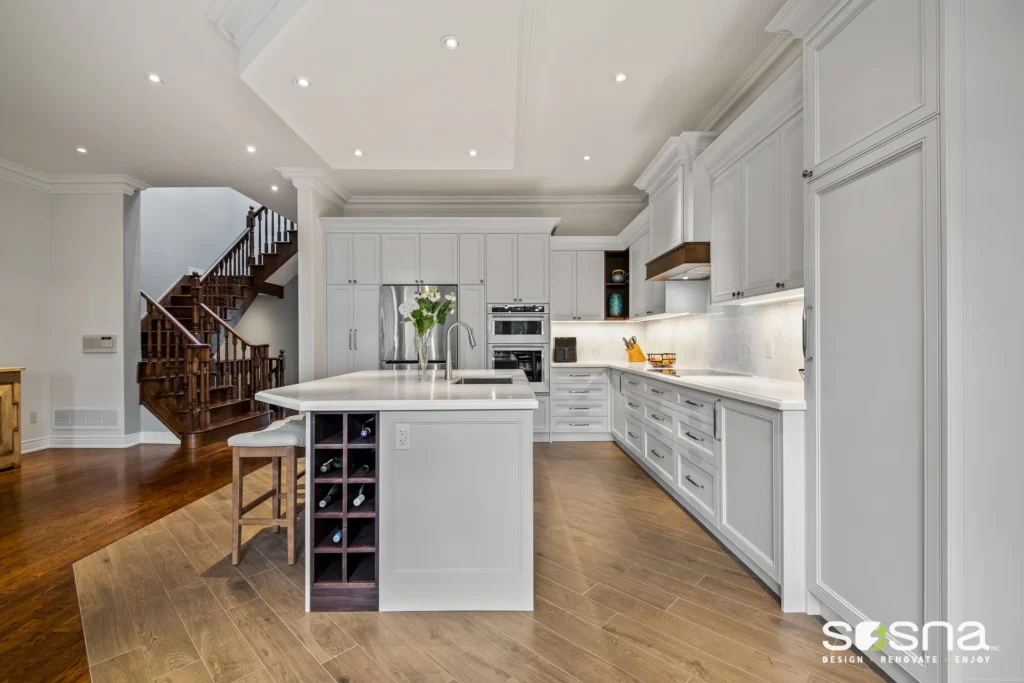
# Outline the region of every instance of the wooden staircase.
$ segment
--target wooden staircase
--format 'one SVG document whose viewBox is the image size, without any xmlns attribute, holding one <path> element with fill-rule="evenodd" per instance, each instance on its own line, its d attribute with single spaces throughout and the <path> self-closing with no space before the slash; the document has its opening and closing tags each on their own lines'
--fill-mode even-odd
<svg viewBox="0 0 1024 683">
<path fill-rule="evenodd" d="M 141 326 L 142 359 L 137 372 L 141 403 L 167 427 L 181 438 L 182 446 L 190 449 L 221 441 L 237 433 L 261 429 L 279 416 L 279 411 L 254 399 L 256 392 L 283 384 L 285 361 L 283 350 L 273 358 L 267 344 L 253 344 L 233 329 L 260 292 L 282 298 L 284 288 L 266 281 L 297 252 L 296 225 L 264 207 L 254 211 L 250 206 L 245 229 L 202 275 L 185 274 L 157 300 L 142 292 L 146 307 Z"/>
</svg>

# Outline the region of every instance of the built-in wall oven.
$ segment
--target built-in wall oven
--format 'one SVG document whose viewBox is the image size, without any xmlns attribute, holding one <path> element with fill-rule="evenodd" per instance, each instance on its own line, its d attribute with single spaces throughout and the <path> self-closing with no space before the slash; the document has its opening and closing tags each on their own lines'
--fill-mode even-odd
<svg viewBox="0 0 1024 683">
<path fill-rule="evenodd" d="M 548 374 L 549 362 L 547 346 L 537 345 L 502 345 L 488 344 L 488 367 L 495 369 L 519 369 L 523 370 L 534 392 L 539 393 L 548 393 Z"/>
<path fill-rule="evenodd" d="M 488 308 L 487 332 L 488 350 L 487 361 L 488 367 L 496 369 L 523 369 L 532 389 L 538 393 L 548 393 L 550 329 L 550 319 L 547 304 L 516 304 L 490 304 Z"/>
</svg>

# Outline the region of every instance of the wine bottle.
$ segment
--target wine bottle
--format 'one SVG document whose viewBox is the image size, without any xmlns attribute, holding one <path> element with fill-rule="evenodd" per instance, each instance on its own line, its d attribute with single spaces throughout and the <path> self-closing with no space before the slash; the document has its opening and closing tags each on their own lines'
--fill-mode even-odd
<svg viewBox="0 0 1024 683">
<path fill-rule="evenodd" d="M 369 437 L 372 433 L 372 424 L 374 421 L 374 417 L 371 417 L 363 423 L 363 425 L 360 430 L 360 437 L 365 439 Z"/>
<path fill-rule="evenodd" d="M 356 471 L 354 476 L 362 475 L 368 473 L 370 469 L 370 465 L 367 463 L 365 463 Z"/>
<path fill-rule="evenodd" d="M 343 535 L 343 530 L 339 526 L 332 536 L 332 542 L 336 544 L 341 542 Z"/>
<path fill-rule="evenodd" d="M 336 458 L 330 458 L 321 464 L 320 469 L 320 473 L 328 473 L 332 471 L 341 467 L 340 461 L 339 463 Z"/>
<path fill-rule="evenodd" d="M 341 485 L 335 483 L 329 490 L 327 494 L 320 500 L 318 504 L 320 508 L 325 508 L 333 501 L 335 497 L 341 493 Z"/>
<path fill-rule="evenodd" d="M 365 497 L 364 492 L 365 485 L 361 485 L 358 492 L 358 495 L 353 499 L 352 504 L 353 507 L 358 507 L 365 501 Z"/>
</svg>

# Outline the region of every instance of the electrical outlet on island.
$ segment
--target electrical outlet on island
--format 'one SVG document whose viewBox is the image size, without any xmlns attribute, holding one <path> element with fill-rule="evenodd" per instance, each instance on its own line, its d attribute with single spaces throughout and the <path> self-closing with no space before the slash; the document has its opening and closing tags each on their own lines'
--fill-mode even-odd
<svg viewBox="0 0 1024 683">
<path fill-rule="evenodd" d="M 770 339 L 765 339 L 764 342 L 765 354 L 765 358 L 772 359 L 775 357 L 774 340 Z"/>
</svg>

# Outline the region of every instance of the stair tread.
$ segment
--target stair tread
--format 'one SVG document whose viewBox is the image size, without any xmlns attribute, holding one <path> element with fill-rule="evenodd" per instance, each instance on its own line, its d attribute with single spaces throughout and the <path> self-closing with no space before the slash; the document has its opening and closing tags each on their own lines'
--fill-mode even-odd
<svg viewBox="0 0 1024 683">
<path fill-rule="evenodd" d="M 239 416 L 235 416 L 212 422 L 208 428 L 196 431 L 201 432 L 212 431 L 227 426 L 266 416 L 271 414 L 275 411 L 269 409 L 262 411 L 252 412 Z"/>
<path fill-rule="evenodd" d="M 211 410 L 250 402 L 250 399 L 246 398 L 240 398 L 238 399 L 231 399 L 223 401 L 209 403 L 209 407 Z M 187 413 L 189 409 L 177 409 L 176 412 L 182 412 Z"/>
</svg>

